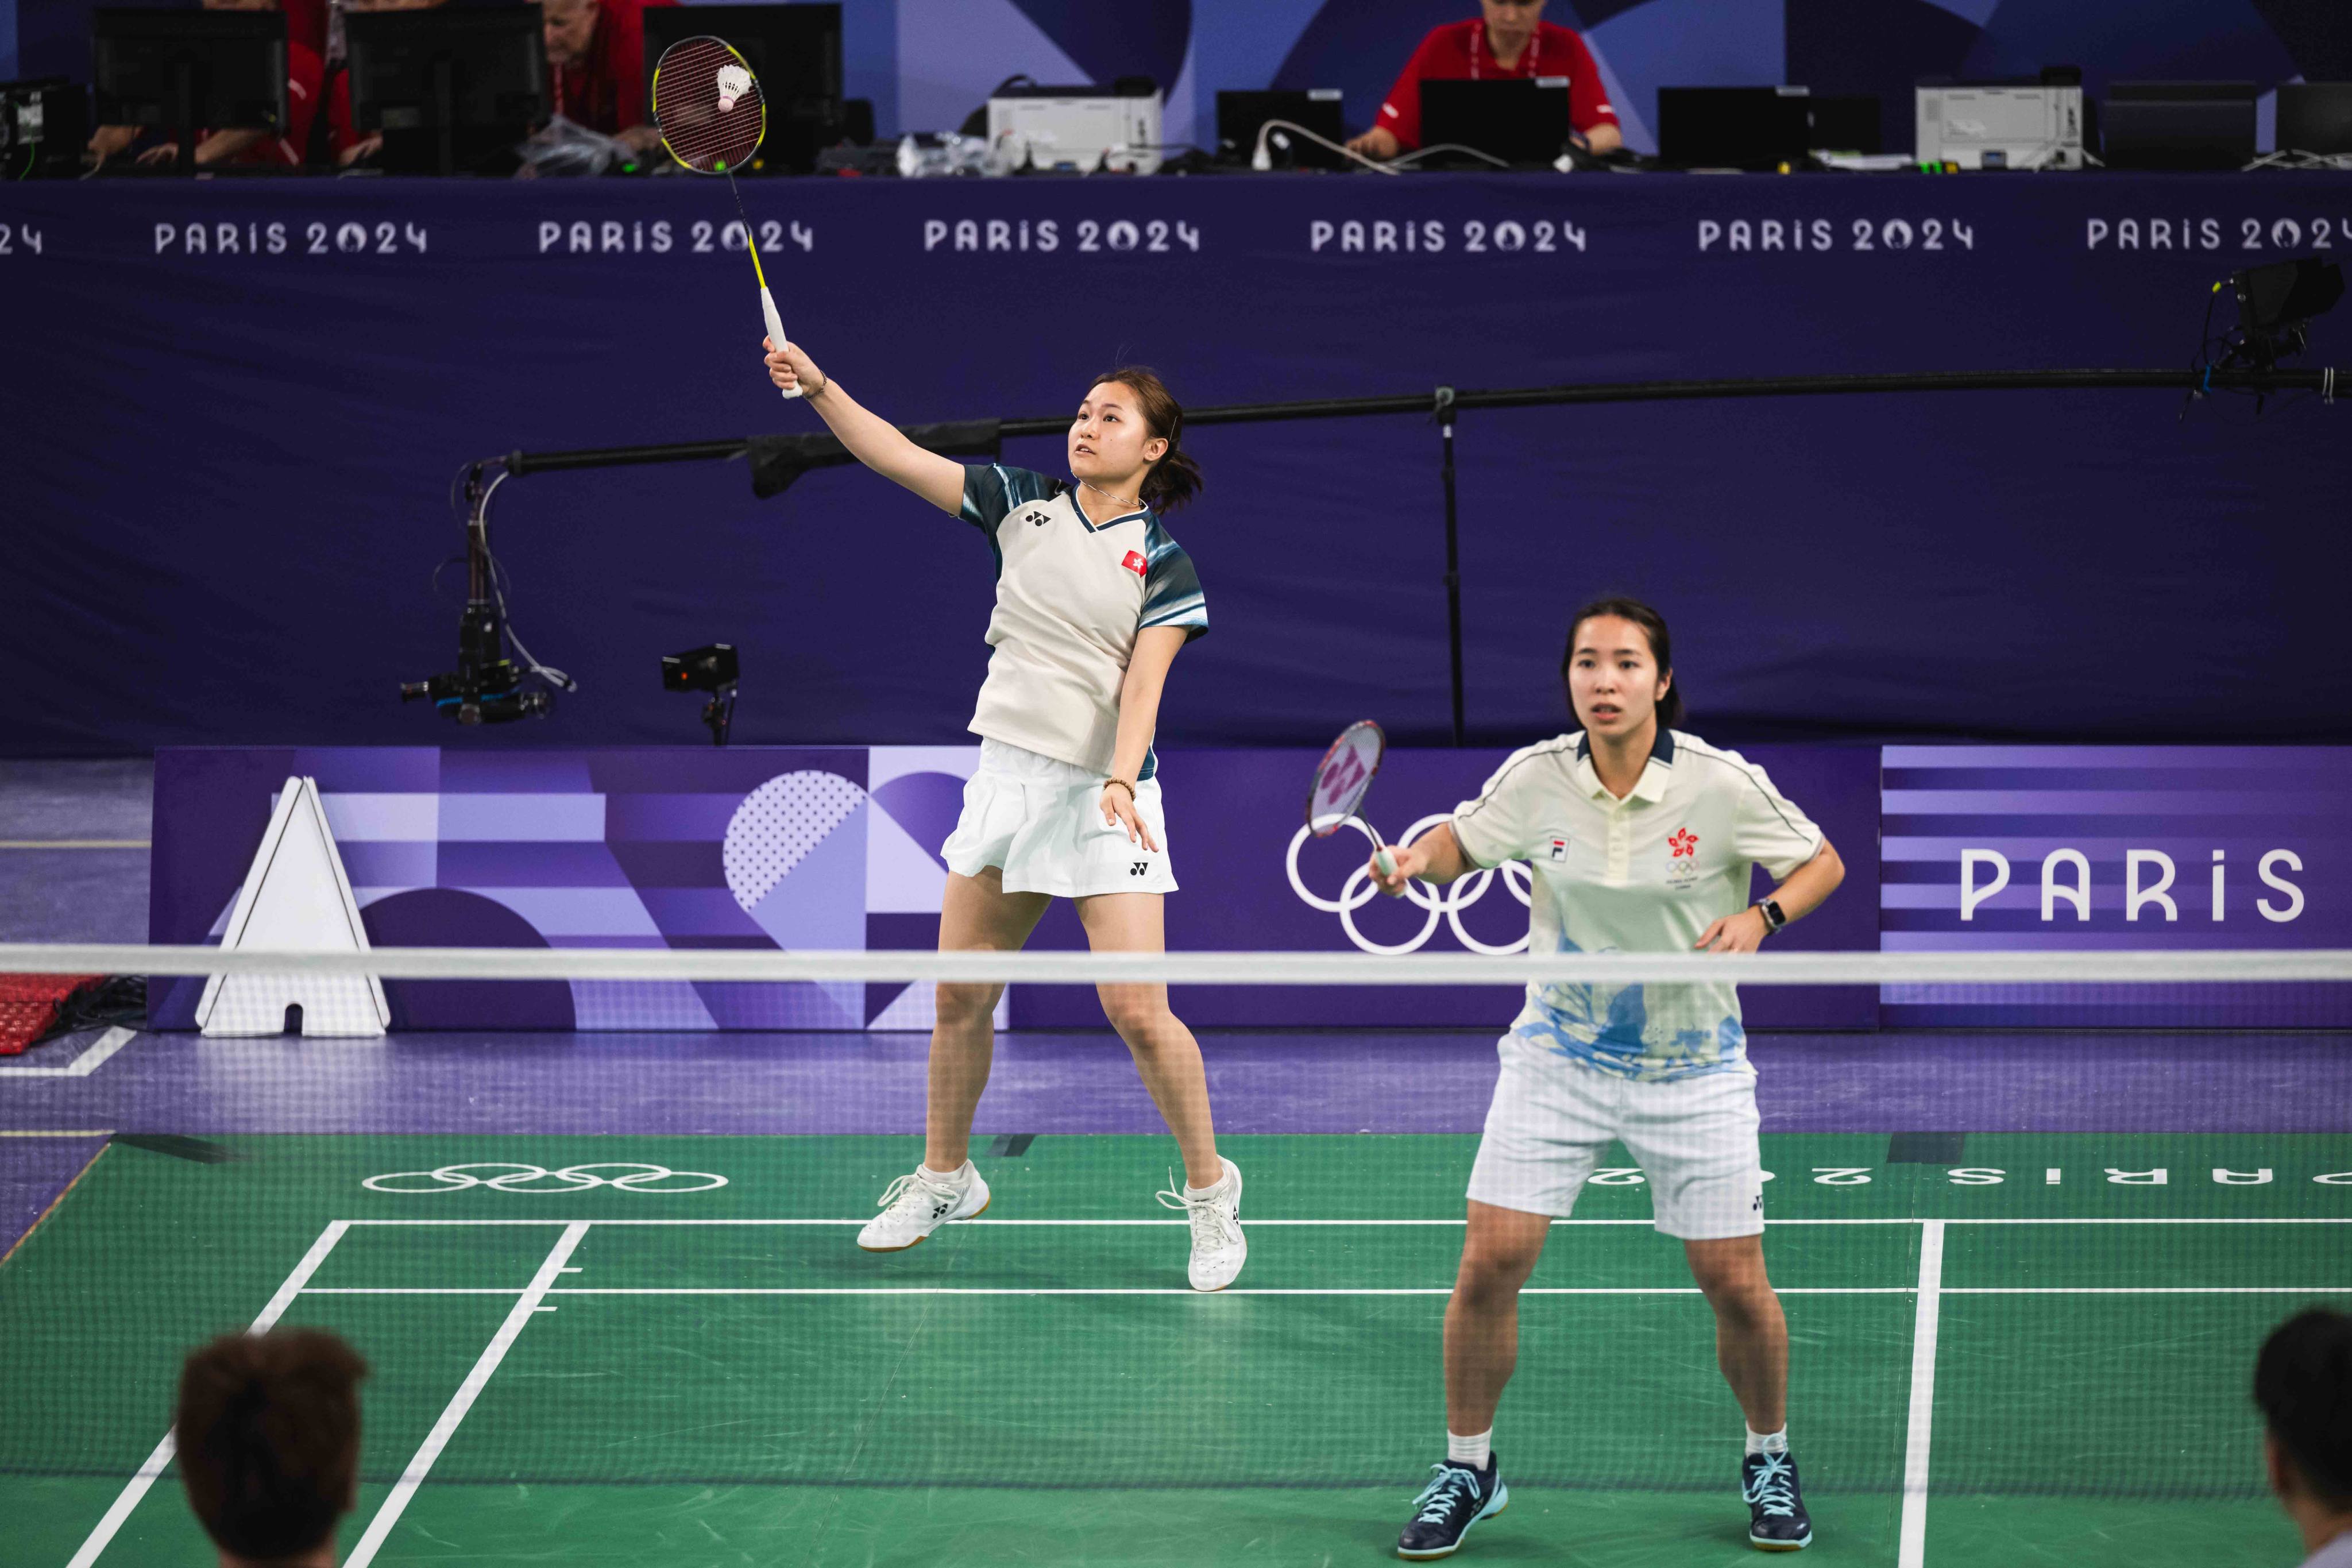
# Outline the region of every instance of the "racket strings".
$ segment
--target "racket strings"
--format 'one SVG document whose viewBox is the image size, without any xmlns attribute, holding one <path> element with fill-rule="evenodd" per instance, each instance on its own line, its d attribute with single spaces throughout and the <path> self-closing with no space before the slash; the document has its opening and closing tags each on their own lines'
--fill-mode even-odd
<svg viewBox="0 0 2352 1568">
<path fill-rule="evenodd" d="M 667 148 L 680 163 L 698 173 L 730 173 L 749 161 L 757 151 L 764 134 L 764 101 L 758 79 L 735 50 L 717 38 L 686 39 L 666 50 L 657 63 L 654 81 L 654 115 Z"/>
<path fill-rule="evenodd" d="M 1386 742 L 1383 731 L 1370 720 L 1350 726 L 1330 747 L 1318 768 L 1308 801 L 1307 816 L 1310 827 L 1318 837 L 1327 836 L 1355 815 L 1379 768 Z"/>
</svg>

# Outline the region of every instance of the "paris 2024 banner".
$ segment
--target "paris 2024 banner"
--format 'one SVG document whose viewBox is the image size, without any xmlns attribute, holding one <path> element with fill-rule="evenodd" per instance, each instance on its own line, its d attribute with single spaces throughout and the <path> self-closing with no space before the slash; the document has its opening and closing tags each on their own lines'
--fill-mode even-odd
<svg viewBox="0 0 2352 1568">
<path fill-rule="evenodd" d="M 158 752 L 151 934 L 157 942 L 217 942 L 286 778 L 314 777 L 373 944 L 551 948 L 928 949 L 936 944 L 947 839 L 979 751 L 962 746 L 736 749 L 184 748 Z M 1848 866 L 1847 882 L 1821 911 L 1773 940 L 1776 951 L 2005 952 L 2352 947 L 2352 750 L 1761 745 L 1745 751 L 1830 836 Z M 1169 945 L 1187 950 L 1410 952 L 1517 952 L 1525 944 L 1528 876 L 1509 865 L 1412 902 L 1378 899 L 1362 872 L 1372 833 L 1401 842 L 1442 822 L 1503 760 L 1500 750 L 1391 750 L 1364 807 L 1370 826 L 1316 839 L 1304 829 L 1304 803 L 1317 752 L 1286 750 L 1171 751 L 1161 760 L 1179 892 L 1169 899 Z M 928 1030 L 929 988 L 894 984 L 404 983 L 388 984 L 397 1028 Z M 1749 989 L 1744 1002 L 1751 1027 L 2348 1026 L 2352 1004 L 2342 987 L 2102 987 L 1987 991 L 1961 987 Z M 1178 1006 L 1202 1026 L 1504 1026 L 1517 1006 L 1513 988 L 1188 987 Z M 1013 987 L 1003 1019 L 1014 1027 L 1100 1027 L 1089 987 Z M 191 1027 L 198 982 L 159 984 L 152 1013 L 157 1027 Z M 1032 945 L 1083 947 L 1075 915 L 1057 904 Z"/>
</svg>

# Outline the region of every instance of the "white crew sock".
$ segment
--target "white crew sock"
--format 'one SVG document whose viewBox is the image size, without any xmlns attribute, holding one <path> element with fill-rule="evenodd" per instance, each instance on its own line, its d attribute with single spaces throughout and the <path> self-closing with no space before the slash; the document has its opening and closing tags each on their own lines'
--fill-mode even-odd
<svg viewBox="0 0 2352 1568">
<path fill-rule="evenodd" d="M 1448 1460 L 1467 1464 L 1483 1471 L 1491 1465 L 1491 1444 L 1492 1427 L 1486 1431 L 1474 1436 L 1465 1436 L 1448 1432 Z"/>
<path fill-rule="evenodd" d="M 1750 1428 L 1746 1431 L 1746 1455 L 1752 1456 L 1762 1454 L 1784 1455 L 1789 1447 L 1786 1425 L 1772 1434 L 1760 1434 Z"/>
<path fill-rule="evenodd" d="M 960 1190 L 968 1186 L 974 1173 L 973 1163 L 968 1159 L 959 1168 L 950 1172 L 940 1172 L 924 1164 L 921 1168 L 922 1175 L 936 1184 L 950 1186 Z"/>
<path fill-rule="evenodd" d="M 1230 1166 L 1226 1166 L 1224 1173 L 1218 1181 L 1206 1187 L 1194 1187 L 1187 1184 L 1183 1190 L 1187 1197 L 1196 1199 L 1219 1192 L 1230 1184 L 1232 1173 Z"/>
</svg>

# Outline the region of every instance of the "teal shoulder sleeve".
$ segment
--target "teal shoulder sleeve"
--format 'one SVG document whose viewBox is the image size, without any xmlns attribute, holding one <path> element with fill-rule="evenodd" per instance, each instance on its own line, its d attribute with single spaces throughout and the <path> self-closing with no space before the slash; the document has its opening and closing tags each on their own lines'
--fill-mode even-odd
<svg viewBox="0 0 2352 1568">
<path fill-rule="evenodd" d="M 1164 530 L 1154 516 L 1147 529 L 1146 596 L 1139 619 L 1139 628 L 1173 626 L 1186 628 L 1189 638 L 1204 635 L 1209 626 L 1204 598 L 1196 570 L 1188 553 Z"/>
<path fill-rule="evenodd" d="M 1061 488 L 1041 473 L 998 464 L 967 466 L 961 517 L 991 536 L 1013 511 L 1029 502 L 1049 499 Z"/>
</svg>

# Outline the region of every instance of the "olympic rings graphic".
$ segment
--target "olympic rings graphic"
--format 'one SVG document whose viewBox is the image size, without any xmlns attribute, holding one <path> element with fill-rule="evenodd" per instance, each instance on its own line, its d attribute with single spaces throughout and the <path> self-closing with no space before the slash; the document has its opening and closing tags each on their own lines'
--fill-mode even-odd
<svg viewBox="0 0 2352 1568">
<path fill-rule="evenodd" d="M 1347 935 L 1360 951 L 1383 955 L 1398 955 L 1420 951 L 1435 932 L 1442 920 L 1463 946 L 1474 952 L 1496 956 L 1525 952 L 1528 939 L 1523 934 L 1509 944 L 1489 944 L 1472 936 L 1464 926 L 1460 911 L 1483 897 L 1500 870 L 1505 888 L 1522 907 L 1530 906 L 1534 875 L 1525 864 L 1510 860 L 1498 868 L 1484 868 L 1443 888 L 1433 888 L 1415 880 L 1405 883 L 1404 897 L 1427 913 L 1423 928 L 1412 936 L 1398 943 L 1381 943 L 1363 934 L 1354 923 L 1353 913 L 1379 896 L 1368 865 L 1359 864 L 1343 884 L 1337 900 L 1320 897 L 1306 887 L 1298 865 L 1299 850 L 1312 835 L 1312 826 L 1303 823 L 1291 840 L 1286 856 L 1286 872 L 1295 893 L 1313 909 L 1338 914 Z M 1426 829 L 1452 819 L 1443 812 L 1418 819 L 1396 843 L 1411 844 Z M 1345 822 L 1375 846 L 1380 842 L 1372 829 L 1353 816 Z"/>
<path fill-rule="evenodd" d="M 453 1192 L 476 1188 L 530 1194 L 575 1193 L 602 1186 L 630 1193 L 682 1194 L 709 1191 L 729 1184 L 726 1177 L 710 1173 L 676 1172 L 664 1165 L 635 1163 L 591 1163 L 551 1171 L 535 1163 L 485 1162 L 446 1165 L 434 1170 L 384 1173 L 363 1179 L 362 1187 L 380 1193 L 410 1194 Z M 694 1183 L 690 1185 L 658 1185 L 662 1183 Z"/>
</svg>

